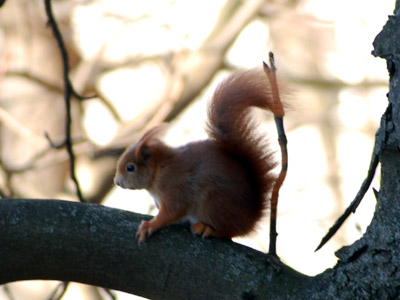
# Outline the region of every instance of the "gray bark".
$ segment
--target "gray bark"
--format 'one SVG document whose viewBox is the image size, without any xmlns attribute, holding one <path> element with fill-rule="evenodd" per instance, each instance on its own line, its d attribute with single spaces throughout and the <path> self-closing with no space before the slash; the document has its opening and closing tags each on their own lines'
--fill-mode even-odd
<svg viewBox="0 0 400 300">
<path fill-rule="evenodd" d="M 244 246 L 222 239 L 203 239 L 192 235 L 187 225 L 174 225 L 156 232 L 146 243 L 139 244 L 135 236 L 137 226 L 146 216 L 93 204 L 85 204 L 56 200 L 38 200 L 2 199 L 0 205 L 0 284 L 18 280 L 33 279 L 55 279 L 65 281 L 73 281 L 115 289 L 155 299 L 284 299 L 275 295 L 285 295 L 286 299 L 292 299 L 296 295 L 309 300 L 311 279 L 294 271 L 274 258 Z"/>
</svg>

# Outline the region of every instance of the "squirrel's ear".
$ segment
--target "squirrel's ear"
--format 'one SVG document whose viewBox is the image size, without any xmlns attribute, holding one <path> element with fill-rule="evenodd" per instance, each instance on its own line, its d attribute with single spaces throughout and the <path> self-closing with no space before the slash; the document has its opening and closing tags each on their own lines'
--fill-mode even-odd
<svg viewBox="0 0 400 300">
<path fill-rule="evenodd" d="M 135 155 L 138 160 L 140 160 L 147 161 L 152 155 L 151 143 L 148 143 L 148 141 L 146 142 L 142 142 L 138 144 L 136 149 L 135 151 Z"/>
<path fill-rule="evenodd" d="M 136 158 L 141 159 L 146 161 L 147 160 L 152 156 L 153 152 L 152 150 L 157 142 L 157 137 L 163 133 L 167 127 L 167 124 L 163 123 L 147 131 L 138 142 L 137 147 L 135 152 Z"/>
<path fill-rule="evenodd" d="M 146 161 L 151 157 L 152 153 L 151 147 L 150 146 L 146 144 L 142 144 L 137 150 L 136 157 L 145 161 Z"/>
</svg>

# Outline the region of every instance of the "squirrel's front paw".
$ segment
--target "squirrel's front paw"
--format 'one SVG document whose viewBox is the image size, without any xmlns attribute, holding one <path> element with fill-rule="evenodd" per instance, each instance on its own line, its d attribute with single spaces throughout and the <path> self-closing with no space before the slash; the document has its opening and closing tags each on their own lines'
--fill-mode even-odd
<svg viewBox="0 0 400 300">
<path fill-rule="evenodd" d="M 154 231 L 154 229 L 149 221 L 142 221 L 137 231 L 136 235 L 139 239 L 139 242 L 144 242 Z"/>
</svg>

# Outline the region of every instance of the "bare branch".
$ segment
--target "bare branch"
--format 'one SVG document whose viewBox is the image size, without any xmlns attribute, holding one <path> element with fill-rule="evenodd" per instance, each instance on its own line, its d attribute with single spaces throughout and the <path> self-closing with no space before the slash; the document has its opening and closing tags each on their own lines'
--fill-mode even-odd
<svg viewBox="0 0 400 300">
<path fill-rule="evenodd" d="M 7 76 L 12 76 L 21 77 L 33 82 L 47 89 L 55 92 L 62 93 L 62 89 L 59 85 L 49 82 L 42 78 L 27 71 L 20 71 L 6 70 L 8 71 L 4 74 Z"/>
<path fill-rule="evenodd" d="M 8 285 L 3 285 L 3 290 L 9 300 L 15 300 L 15 298 L 10 290 Z"/>
<path fill-rule="evenodd" d="M 58 28 L 58 26 L 53 15 L 51 4 L 51 0 L 45 0 L 45 6 L 46 12 L 48 19 L 49 24 L 52 29 L 54 35 L 58 44 L 61 53 L 63 66 L 64 88 L 64 97 L 66 108 L 66 132 L 65 143 L 67 151 L 69 156 L 70 166 L 70 173 L 71 178 L 75 185 L 76 189 L 76 193 L 78 197 L 81 202 L 86 202 L 83 196 L 81 191 L 80 184 L 76 176 L 75 169 L 75 156 L 73 150 L 73 145 L 71 137 L 71 125 L 72 121 L 71 112 L 71 95 L 77 96 L 77 94 L 74 90 L 71 82 L 69 76 L 69 61 L 68 54 L 65 47 L 61 33 Z"/>
<path fill-rule="evenodd" d="M 274 118 L 278 134 L 278 139 L 281 151 L 281 170 L 274 186 L 270 200 L 271 204 L 270 223 L 270 234 L 269 253 L 272 255 L 277 256 L 276 249 L 276 239 L 278 234 L 276 229 L 277 215 L 277 209 L 280 189 L 286 177 L 288 166 L 288 161 L 287 140 L 284 128 L 283 121 L 284 111 L 281 99 L 280 100 L 279 88 L 277 83 L 275 62 L 273 53 L 269 52 L 270 66 L 264 62 L 263 64 L 265 73 L 269 80 L 272 92 L 273 101 L 275 104 Z"/>
<path fill-rule="evenodd" d="M 350 204 L 345 211 L 336 221 L 333 226 L 329 229 L 328 233 L 324 236 L 315 251 L 317 251 L 322 248 L 339 229 L 352 212 L 354 213 L 361 202 L 365 194 L 368 190 L 373 179 L 374 178 L 376 169 L 379 163 L 379 157 L 386 140 L 387 116 L 391 109 L 389 104 L 389 106 L 383 115 L 381 121 L 381 125 L 375 136 L 375 143 L 367 175 L 354 199 Z"/>
<path fill-rule="evenodd" d="M 64 296 L 66 291 L 67 291 L 69 284 L 69 282 L 67 281 L 63 281 L 65 282 L 62 282 L 57 286 L 49 297 L 48 300 L 60 300 Z M 59 291 L 60 290 L 62 291 Z"/>
</svg>

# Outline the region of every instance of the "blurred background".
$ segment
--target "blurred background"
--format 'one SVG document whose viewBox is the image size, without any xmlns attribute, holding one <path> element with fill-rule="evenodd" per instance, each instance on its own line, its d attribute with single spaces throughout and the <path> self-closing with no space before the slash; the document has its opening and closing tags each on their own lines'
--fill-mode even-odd
<svg viewBox="0 0 400 300">
<path fill-rule="evenodd" d="M 322 237 L 355 196 L 366 175 L 373 146 L 374 136 L 387 103 L 388 77 L 384 60 L 371 57 L 372 43 L 394 8 L 394 0 L 368 0 L 170 0 L 127 1 L 117 0 L 72 0 L 51 2 L 70 57 L 71 79 L 78 94 L 98 96 L 89 100 L 73 100 L 73 137 L 78 176 L 85 198 L 91 202 L 142 213 L 157 213 L 152 200 L 145 191 L 127 191 L 114 187 L 112 182 L 118 153 L 137 139 L 143 130 L 164 121 L 172 124 L 164 140 L 171 145 L 181 145 L 189 141 L 205 138 L 204 124 L 207 101 L 216 85 L 228 74 L 238 69 L 260 66 L 270 50 L 274 52 L 279 75 L 291 91 L 286 99 L 292 107 L 285 119 L 289 151 L 289 172 L 281 192 L 279 207 L 277 252 L 286 264 L 305 274 L 315 275 L 336 264 L 334 252 L 360 238 L 371 220 L 376 200 L 370 190 L 360 206 L 330 242 L 318 252 L 313 252 Z M 77 199 L 69 174 L 68 157 L 65 150 L 52 148 L 46 135 L 56 144 L 64 142 L 65 116 L 61 60 L 57 44 L 47 23 L 43 1 L 29 0 L 13 0 L 5 3 L 0 12 L 0 190 L 2 197 Z M 51 299 L 59 283 L 50 281 L 15 282 L 0 287 L 0 299 Z M 110 299 L 103 290 L 79 284 L 71 284 L 62 299 Z M 237 241 L 264 252 L 268 250 L 268 217 L 255 235 Z M 257 112 L 261 130 L 266 133 L 278 151 L 273 119 L 270 114 Z M 115 292 L 119 299 L 140 299 L 131 295 Z M 379 171 L 371 186 L 379 189 Z"/>
</svg>

